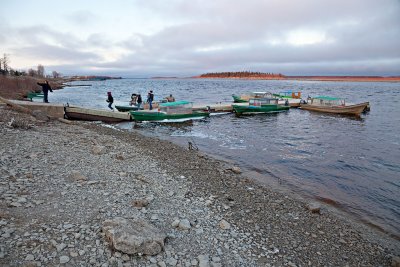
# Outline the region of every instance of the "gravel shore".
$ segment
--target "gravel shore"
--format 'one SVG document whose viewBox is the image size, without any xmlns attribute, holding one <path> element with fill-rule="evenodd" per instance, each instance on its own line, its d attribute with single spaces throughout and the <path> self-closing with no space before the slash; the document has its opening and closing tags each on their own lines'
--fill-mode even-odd
<svg viewBox="0 0 400 267">
<path fill-rule="evenodd" d="M 134 132 L 116 130 L 97 123 L 77 122 L 68 124 L 55 120 L 45 122 L 39 121 L 29 115 L 16 113 L 4 105 L 0 105 L 0 192 L 0 266 L 7 266 L 237 266 L 399 266 L 400 241 L 391 239 L 383 234 L 330 211 L 324 205 L 307 203 L 295 197 L 266 188 L 240 173 L 240 169 L 196 151 L 184 149 L 169 142 L 143 136 Z M 104 222 L 118 217 L 142 219 L 166 234 L 164 250 L 156 255 L 128 255 L 112 248 L 106 238 L 102 227 Z"/>
</svg>

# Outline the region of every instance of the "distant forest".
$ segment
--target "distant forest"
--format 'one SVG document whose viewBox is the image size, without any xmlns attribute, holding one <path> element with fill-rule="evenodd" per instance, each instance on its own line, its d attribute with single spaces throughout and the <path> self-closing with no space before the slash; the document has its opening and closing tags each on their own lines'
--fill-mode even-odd
<svg viewBox="0 0 400 267">
<path fill-rule="evenodd" d="M 260 79 L 264 78 L 268 79 L 275 78 L 284 78 L 285 76 L 279 73 L 278 74 L 272 73 L 253 72 L 247 71 L 243 71 L 241 72 L 224 72 L 206 73 L 199 76 L 201 78 L 255 78 Z"/>
</svg>

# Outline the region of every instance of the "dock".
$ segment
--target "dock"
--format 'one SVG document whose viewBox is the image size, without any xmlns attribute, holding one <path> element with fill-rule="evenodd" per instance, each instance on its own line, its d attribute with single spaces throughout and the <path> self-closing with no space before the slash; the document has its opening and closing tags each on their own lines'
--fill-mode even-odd
<svg viewBox="0 0 400 267">
<path fill-rule="evenodd" d="M 33 111 L 35 110 L 39 110 L 47 114 L 51 117 L 58 118 L 64 118 L 64 105 L 59 103 L 50 103 L 36 102 L 17 100 L 11 100 L 9 101 L 13 103 L 29 109 Z"/>
</svg>

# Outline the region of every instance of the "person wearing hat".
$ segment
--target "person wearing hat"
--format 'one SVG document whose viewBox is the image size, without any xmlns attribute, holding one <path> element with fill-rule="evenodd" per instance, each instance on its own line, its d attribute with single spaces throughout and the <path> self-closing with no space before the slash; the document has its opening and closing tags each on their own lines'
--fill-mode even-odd
<svg viewBox="0 0 400 267">
<path fill-rule="evenodd" d="M 113 97 L 111 93 L 112 92 L 107 92 L 108 97 L 106 101 L 107 102 L 109 103 L 108 106 L 111 110 L 115 110 L 114 109 L 112 106 L 113 102 Z"/>
</svg>

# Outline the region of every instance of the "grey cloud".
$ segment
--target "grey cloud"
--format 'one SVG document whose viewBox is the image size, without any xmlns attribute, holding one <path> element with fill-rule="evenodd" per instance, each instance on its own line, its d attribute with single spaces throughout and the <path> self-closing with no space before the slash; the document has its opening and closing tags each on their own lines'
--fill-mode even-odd
<svg viewBox="0 0 400 267">
<path fill-rule="evenodd" d="M 23 47 L 19 48 L 11 49 L 12 52 L 21 56 L 29 58 L 35 58 L 48 60 L 52 60 L 63 61 L 67 63 L 75 62 L 76 63 L 82 63 L 95 62 L 101 59 L 98 55 L 90 52 L 82 52 L 75 49 L 61 47 L 42 44 L 40 45 Z"/>
</svg>

